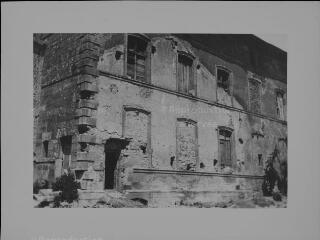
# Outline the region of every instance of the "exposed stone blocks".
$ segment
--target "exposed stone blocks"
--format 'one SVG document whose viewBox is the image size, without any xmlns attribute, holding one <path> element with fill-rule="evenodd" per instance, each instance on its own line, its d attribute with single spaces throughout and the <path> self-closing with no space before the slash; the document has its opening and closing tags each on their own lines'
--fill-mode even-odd
<svg viewBox="0 0 320 240">
<path fill-rule="evenodd" d="M 94 152 L 78 152 L 77 155 L 77 161 L 90 161 L 94 162 L 98 157 L 98 155 Z"/>
<path fill-rule="evenodd" d="M 98 77 L 97 62 L 99 58 L 101 45 L 97 39 L 95 34 L 85 34 L 80 37 L 79 58 L 77 62 L 77 72 L 80 74 L 77 80 L 79 95 L 79 103 L 75 115 L 78 127 L 82 126 L 86 127 L 81 130 L 81 134 L 77 138 L 79 146 L 77 149 L 78 151 L 72 165 L 75 169 L 81 169 L 86 170 L 80 181 L 82 189 L 102 188 L 102 183 L 99 183 L 100 180 L 92 177 L 98 175 L 93 168 L 93 166 L 98 164 L 99 159 L 101 158 L 98 153 L 90 150 L 93 146 L 101 141 L 97 136 L 87 134 L 90 128 L 95 128 L 97 123 L 96 114 L 96 110 L 98 106 L 98 103 L 95 99 L 98 90 L 96 78 Z"/>
<path fill-rule="evenodd" d="M 86 99 L 80 99 L 79 102 L 78 107 L 80 108 L 84 108 L 97 109 L 98 103 L 96 100 Z"/>
<path fill-rule="evenodd" d="M 94 118 L 88 117 L 80 117 L 77 122 L 77 125 L 80 125 L 93 126 L 93 127 L 96 126 L 96 121 L 98 121 Z"/>
<path fill-rule="evenodd" d="M 86 82 L 82 82 L 84 83 L 79 84 L 79 90 L 82 91 L 91 92 L 95 93 L 98 92 L 98 88 L 96 84 Z"/>
<path fill-rule="evenodd" d="M 93 135 L 84 134 L 80 134 L 79 136 L 78 134 L 78 142 L 81 142 L 95 144 L 101 144 L 102 140 L 98 137 Z"/>
<path fill-rule="evenodd" d="M 77 109 L 76 112 L 76 116 L 79 117 L 91 117 L 95 115 L 96 111 L 91 109 L 85 108 L 80 108 L 82 109 Z"/>
</svg>

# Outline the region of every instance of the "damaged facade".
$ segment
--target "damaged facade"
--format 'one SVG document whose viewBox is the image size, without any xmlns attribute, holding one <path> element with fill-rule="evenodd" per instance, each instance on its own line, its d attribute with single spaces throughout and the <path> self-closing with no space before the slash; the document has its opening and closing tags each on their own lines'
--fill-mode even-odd
<svg viewBox="0 0 320 240">
<path fill-rule="evenodd" d="M 41 179 L 48 180 L 50 184 L 68 168 L 74 173 L 83 190 L 94 191 L 113 189 L 123 192 L 131 198 L 142 198 L 155 205 L 172 205 L 181 200 L 190 199 L 197 201 L 214 201 L 241 193 L 250 194 L 261 189 L 266 162 L 273 157 L 275 169 L 280 173 L 280 165 L 287 162 L 287 121 L 286 53 L 252 35 L 194 34 L 34 34 L 34 181 Z"/>
</svg>

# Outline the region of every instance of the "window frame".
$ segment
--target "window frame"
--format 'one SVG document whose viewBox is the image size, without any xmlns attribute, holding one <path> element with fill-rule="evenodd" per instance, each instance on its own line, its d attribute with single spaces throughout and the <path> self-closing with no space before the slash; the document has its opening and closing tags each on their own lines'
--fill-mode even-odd
<svg viewBox="0 0 320 240">
<path fill-rule="evenodd" d="M 262 82 L 259 78 L 253 77 L 248 77 L 248 103 L 249 111 L 253 113 L 260 114 L 262 114 Z M 259 85 L 259 103 L 260 109 L 259 107 L 259 112 L 253 111 L 252 106 L 252 101 L 250 95 L 251 97 L 250 90 L 250 81 L 256 81 Z"/>
<path fill-rule="evenodd" d="M 218 126 L 216 130 L 217 131 L 217 135 L 218 151 L 218 162 L 220 165 L 221 168 L 222 164 L 224 164 L 224 167 L 229 167 L 231 168 L 233 164 L 233 152 L 234 144 L 232 139 L 233 137 L 234 131 L 235 130 L 231 128 L 226 126 Z M 221 139 L 220 135 L 221 137 L 220 131 L 225 131 L 230 133 L 229 141 L 230 145 L 230 165 L 227 165 L 226 163 L 222 163 L 221 154 L 220 155 L 221 150 L 220 145 L 220 140 L 222 140 L 226 141 L 226 137 L 223 138 L 225 139 Z"/>
<path fill-rule="evenodd" d="M 176 88 L 177 92 L 188 95 L 196 97 L 197 95 L 197 85 L 196 70 L 195 68 L 196 64 L 196 60 L 195 56 L 194 56 L 188 52 L 179 50 L 177 50 L 176 59 Z M 190 71 L 189 78 L 186 84 L 187 84 L 186 89 L 187 89 L 186 92 L 182 90 L 181 89 L 180 84 L 181 86 L 180 80 L 181 82 L 181 77 L 179 72 L 180 64 L 181 64 L 179 60 L 180 56 L 181 57 L 185 58 L 191 61 L 192 63 L 190 67 Z M 190 82 L 194 83 L 193 84 L 193 89 L 190 89 Z M 191 92 L 189 92 L 193 90 L 194 91 L 193 95 Z"/>
<path fill-rule="evenodd" d="M 222 65 L 217 65 L 215 66 L 216 80 L 216 88 L 218 89 L 219 86 L 218 85 L 219 81 L 218 76 L 218 70 L 221 70 L 227 72 L 229 75 L 229 80 L 228 91 L 227 93 L 231 96 L 232 96 L 233 84 L 233 72 L 229 69 L 226 67 Z"/>
<path fill-rule="evenodd" d="M 137 81 L 146 83 L 150 83 L 151 81 L 150 73 L 151 71 L 151 60 L 150 41 L 151 41 L 146 35 L 142 34 L 135 33 L 131 33 L 129 34 L 125 34 L 125 47 L 124 68 L 124 75 L 134 81 Z M 146 48 L 144 52 L 146 54 L 141 54 L 140 52 L 132 51 L 130 51 L 129 46 L 129 37 L 131 37 L 137 39 L 138 41 L 142 41 L 146 44 Z M 144 61 L 144 76 L 143 80 L 141 80 L 137 79 L 136 70 L 137 66 L 136 57 L 137 55 L 141 57 L 141 56 L 145 58 Z M 134 78 L 128 75 L 128 64 L 129 52 L 133 53 L 135 57 L 135 64 L 134 62 L 135 73 Z"/>
<path fill-rule="evenodd" d="M 276 100 L 276 115 L 279 120 L 285 121 L 285 94 L 286 94 L 284 90 L 279 88 L 275 90 Z M 278 95 L 280 95 L 282 99 L 282 105 L 283 103 L 282 110 L 282 114 L 283 118 L 281 118 L 281 116 L 280 112 L 278 112 L 279 107 L 278 102 Z"/>
</svg>

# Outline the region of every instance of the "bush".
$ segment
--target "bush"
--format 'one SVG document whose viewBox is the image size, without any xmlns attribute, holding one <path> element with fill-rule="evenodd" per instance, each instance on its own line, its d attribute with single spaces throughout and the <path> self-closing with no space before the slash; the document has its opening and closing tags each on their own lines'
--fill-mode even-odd
<svg viewBox="0 0 320 240">
<path fill-rule="evenodd" d="M 38 206 L 39 208 L 43 208 L 49 206 L 50 203 L 46 200 L 45 200 L 41 202 L 40 202 Z"/>
<path fill-rule="evenodd" d="M 69 203 L 73 202 L 74 200 L 78 200 L 78 193 L 77 189 L 81 188 L 79 183 L 75 181 L 75 178 L 73 174 L 69 173 L 67 173 L 56 179 L 56 181 L 53 185 L 53 191 L 61 191 L 59 198 L 56 198 L 55 200 L 55 204 L 58 205 L 58 202 L 62 201 L 66 201 Z"/>
<path fill-rule="evenodd" d="M 266 166 L 264 178 L 262 186 L 263 195 L 266 196 L 272 196 L 272 193 L 275 186 L 276 182 L 279 182 L 279 177 L 275 169 L 274 168 L 272 163 L 268 163 L 267 168 Z"/>
<path fill-rule="evenodd" d="M 286 162 L 282 162 L 280 166 L 280 172 L 281 174 L 280 178 L 278 182 L 278 187 L 280 191 L 283 195 L 287 195 L 287 164 Z"/>
<path fill-rule="evenodd" d="M 41 179 L 40 180 L 36 180 L 33 185 L 33 194 L 38 194 L 40 189 L 47 189 L 49 185 L 49 182 L 47 180 Z"/>
<path fill-rule="evenodd" d="M 278 192 L 274 192 L 272 195 L 274 200 L 277 201 L 282 201 L 282 198 L 280 193 Z"/>
</svg>

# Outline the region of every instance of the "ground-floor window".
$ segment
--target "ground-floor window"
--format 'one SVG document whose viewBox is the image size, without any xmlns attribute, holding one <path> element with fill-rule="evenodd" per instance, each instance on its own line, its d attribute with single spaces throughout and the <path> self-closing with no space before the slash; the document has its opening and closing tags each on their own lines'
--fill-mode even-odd
<svg viewBox="0 0 320 240">
<path fill-rule="evenodd" d="M 219 158 L 221 167 L 225 167 L 227 166 L 231 167 L 232 163 L 232 143 L 231 138 L 232 134 L 232 130 L 228 128 L 220 127 L 218 129 L 219 153 Z"/>
</svg>

